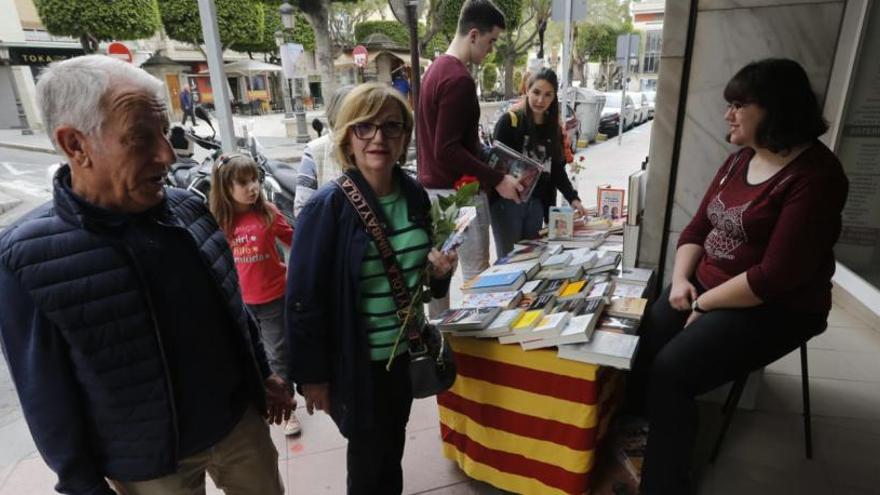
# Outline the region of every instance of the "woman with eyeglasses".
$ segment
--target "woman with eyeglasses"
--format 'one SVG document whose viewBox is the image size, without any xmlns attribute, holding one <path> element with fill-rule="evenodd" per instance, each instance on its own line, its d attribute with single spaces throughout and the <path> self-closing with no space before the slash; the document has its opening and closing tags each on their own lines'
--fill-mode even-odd
<svg viewBox="0 0 880 495">
<path fill-rule="evenodd" d="M 728 83 L 723 94 L 728 103 L 724 117 L 728 125 L 727 141 L 739 148 L 729 155 L 716 174 L 691 222 L 680 235 L 671 283 L 649 310 L 642 329 L 640 348 L 629 383 L 628 398 L 631 413 L 646 408 L 650 431 L 642 477 L 643 494 L 691 494 L 690 462 L 697 431 L 697 409 L 695 397 L 779 359 L 824 330 L 831 305 L 831 278 L 836 266 L 832 249 L 841 232 L 841 213 L 847 198 L 848 182 L 838 158 L 817 138 L 828 129 L 805 72 L 794 60 L 767 59 L 746 65 Z"/>
<path fill-rule="evenodd" d="M 347 440 L 348 494 L 393 494 L 402 492 L 401 460 L 412 399 L 406 336 L 400 337 L 400 321 L 382 256 L 354 206 L 339 181 L 322 186 L 300 212 L 294 238 L 287 287 L 287 334 L 292 360 L 291 380 L 299 386 L 310 415 L 317 409 L 329 413 Z M 390 244 L 410 295 L 423 280 L 421 275 L 427 268 L 431 292 L 437 298 L 446 294 L 457 255 L 445 255 L 433 249 L 430 204 L 426 191 L 400 169 L 413 129 L 413 118 L 403 97 L 391 86 L 375 83 L 357 86 L 343 101 L 336 120 L 334 135 L 338 161 L 344 166 L 343 181 L 350 180 L 376 216 Z M 422 304 L 415 304 L 415 319 L 423 322 Z"/>
</svg>

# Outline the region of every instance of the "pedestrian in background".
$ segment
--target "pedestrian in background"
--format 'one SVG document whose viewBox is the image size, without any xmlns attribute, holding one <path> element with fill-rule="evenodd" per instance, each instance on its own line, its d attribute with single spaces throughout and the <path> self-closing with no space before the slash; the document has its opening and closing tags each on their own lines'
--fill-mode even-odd
<svg viewBox="0 0 880 495">
<path fill-rule="evenodd" d="M 326 116 L 329 128 L 327 134 L 322 136 L 307 143 L 303 151 L 303 155 L 297 171 L 297 179 L 296 192 L 294 200 L 294 218 L 298 217 L 299 213 L 318 188 L 328 182 L 336 179 L 342 172 L 342 167 L 337 161 L 334 144 L 333 131 L 338 111 L 345 96 L 355 87 L 349 84 L 338 88 L 328 101 L 326 109 Z"/>
<path fill-rule="evenodd" d="M 463 278 L 468 281 L 489 267 L 489 237 L 490 215 L 486 193 L 494 190 L 502 197 L 516 201 L 522 188 L 516 178 L 495 170 L 480 159 L 481 151 L 478 133 L 480 110 L 475 83 L 469 68 L 474 64 L 479 65 L 492 50 L 506 24 L 503 13 L 489 0 L 466 0 L 461 8 L 456 35 L 445 54 L 437 58 L 428 69 L 422 82 L 418 105 L 418 179 L 432 197 L 453 194 L 455 182 L 465 175 L 477 176 L 483 191 L 474 198 L 477 216 L 470 226 L 459 249 Z M 430 303 L 430 313 L 436 315 L 449 307 L 449 299 L 445 298 Z"/>
<path fill-rule="evenodd" d="M 194 104 L 192 94 L 189 85 L 185 84 L 182 89 L 179 96 L 180 103 L 183 114 L 183 118 L 181 124 L 185 126 L 188 116 L 191 120 L 193 126 L 197 125 L 194 110 Z"/>
<path fill-rule="evenodd" d="M 510 252 L 518 240 L 536 238 L 548 215 L 549 207 L 555 205 L 557 190 L 561 192 L 565 198 L 580 215 L 587 214 L 565 170 L 562 133 L 559 123 L 558 79 L 554 71 L 544 68 L 532 75 L 526 85 L 526 93 L 523 104 L 501 116 L 496 124 L 493 138 L 544 165 L 544 169 L 529 200 L 519 203 L 495 195 L 491 201 L 492 228 L 497 254 L 499 258 Z"/>
<path fill-rule="evenodd" d="M 262 171 L 259 166 L 251 157 L 241 154 L 221 155 L 213 169 L 209 202 L 211 210 L 230 244 L 240 283 L 243 300 L 259 323 L 262 341 L 270 367 L 275 374 L 286 378 L 288 369 L 283 327 L 284 319 L 284 295 L 287 270 L 276 243 L 279 242 L 289 248 L 292 241 L 293 230 L 275 205 L 265 199 L 262 189 Z M 301 433 L 301 424 L 294 412 L 282 427 L 287 436 Z"/>
<path fill-rule="evenodd" d="M 300 386 L 310 415 L 316 409 L 329 413 L 347 440 L 348 494 L 391 495 L 401 493 L 403 484 L 401 462 L 412 399 L 406 336 L 401 337 L 401 323 L 381 254 L 358 212 L 339 183 L 323 185 L 301 211 L 294 239 L 287 289 L 287 336 L 292 355 L 290 379 Z M 354 184 L 383 226 L 410 295 L 424 281 L 422 276 L 427 266 L 433 296 L 445 296 L 456 261 L 455 255 L 443 255 L 433 247 L 429 197 L 423 188 L 400 169 L 413 130 L 413 116 L 399 92 L 384 83 L 369 83 L 358 86 L 343 100 L 334 131 L 337 159 L 345 168 L 344 182 Z M 424 322 L 423 305 L 416 304 L 411 318 Z"/>
</svg>

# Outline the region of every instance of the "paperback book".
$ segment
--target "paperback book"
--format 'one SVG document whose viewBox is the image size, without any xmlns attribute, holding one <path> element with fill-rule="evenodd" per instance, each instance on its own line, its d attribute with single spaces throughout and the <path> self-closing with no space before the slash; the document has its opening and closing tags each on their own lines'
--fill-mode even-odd
<svg viewBox="0 0 880 495">
<path fill-rule="evenodd" d="M 471 293 L 464 294 L 460 307 L 465 308 L 495 307 L 499 307 L 503 309 L 508 309 L 516 306 L 523 297 L 521 291 L 507 291 L 503 292 Z"/>
<path fill-rule="evenodd" d="M 607 309 L 607 314 L 613 316 L 637 319 L 641 319 L 647 306 L 647 299 L 639 297 L 622 297 L 618 298 L 613 298 Z"/>
<path fill-rule="evenodd" d="M 513 291 L 517 290 L 526 282 L 526 276 L 524 272 L 520 271 L 514 272 L 483 275 L 478 276 L 475 282 L 467 287 L 463 286 L 461 291 L 470 293 L 483 292 L 490 292 Z"/>
<path fill-rule="evenodd" d="M 440 331 L 449 332 L 455 332 L 475 330 L 484 330 L 500 313 L 502 308 L 492 307 L 486 308 L 452 308 L 445 311 L 439 315 L 435 321 L 436 326 Z"/>
<path fill-rule="evenodd" d="M 639 340 L 638 336 L 596 330 L 588 343 L 560 345 L 557 352 L 559 358 L 612 367 L 625 370 L 631 369 L 633 359 L 637 350 Z"/>
<path fill-rule="evenodd" d="M 485 163 L 496 170 L 510 175 L 519 180 L 522 189 L 519 195 L 520 202 L 527 202 L 531 196 L 543 170 L 542 164 L 518 152 L 498 141 L 494 141 L 488 150 Z"/>
</svg>

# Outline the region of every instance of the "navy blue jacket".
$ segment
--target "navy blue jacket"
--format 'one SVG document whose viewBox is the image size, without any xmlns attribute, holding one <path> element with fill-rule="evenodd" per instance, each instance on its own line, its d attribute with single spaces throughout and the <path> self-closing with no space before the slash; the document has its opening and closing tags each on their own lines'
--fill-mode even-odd
<svg viewBox="0 0 880 495">
<path fill-rule="evenodd" d="M 290 359 L 290 381 L 300 384 L 330 383 L 331 415 L 344 436 L 372 426 L 371 367 L 367 330 L 360 312 L 359 278 L 362 262 L 371 238 L 365 229 L 360 217 L 339 187 L 331 183 L 320 188 L 300 213 L 291 250 L 286 297 L 287 314 L 286 337 Z M 432 236 L 430 205 L 427 193 L 417 182 L 395 167 L 395 178 L 406 201 L 410 221 L 426 230 Z M 381 211 L 370 187 L 357 171 L 348 172 L 377 213 Z M 450 277 L 431 281 L 431 292 L 437 298 L 448 291 Z"/>
<path fill-rule="evenodd" d="M 129 481 L 153 479 L 177 471 L 178 421 L 168 364 L 163 351 L 154 308 L 140 268 L 128 245 L 118 241 L 112 226 L 86 215 L 70 191 L 70 170 L 64 165 L 55 177 L 54 200 L 28 213 L 0 235 L 0 296 L 4 302 L 0 323 L 3 348 L 33 438 L 46 463 L 59 475 L 58 492 L 81 495 L 113 494 L 103 477 Z M 265 410 L 264 378 L 270 373 L 254 321 L 241 299 L 234 262 L 224 235 L 200 199 L 188 192 L 169 188 L 162 208 L 156 208 L 154 219 L 160 225 L 188 232 L 205 263 L 192 269 L 208 271 L 227 307 L 228 315 L 248 359 L 242 367 L 250 401 L 261 411 Z"/>
</svg>

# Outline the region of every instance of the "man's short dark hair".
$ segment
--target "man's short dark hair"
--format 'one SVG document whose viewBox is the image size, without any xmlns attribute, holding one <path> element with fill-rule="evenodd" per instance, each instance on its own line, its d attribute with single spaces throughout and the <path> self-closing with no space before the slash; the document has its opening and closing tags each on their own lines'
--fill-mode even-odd
<svg viewBox="0 0 880 495">
<path fill-rule="evenodd" d="M 458 34 L 464 36 L 473 29 L 477 29 L 482 34 L 492 31 L 496 26 L 502 29 L 506 29 L 506 23 L 504 15 L 500 9 L 490 0 L 466 0 L 462 6 L 459 17 L 458 26 Z"/>
<path fill-rule="evenodd" d="M 822 111 L 817 98 L 811 87 L 806 72 L 797 62 L 789 59 L 771 58 L 747 64 L 728 83 L 724 91 L 724 98 L 729 102 L 756 103 L 766 111 L 766 115 L 756 131 L 755 141 L 757 145 L 775 152 L 787 150 L 799 144 L 812 141 L 824 134 L 828 127 L 822 116 Z"/>
</svg>

